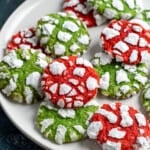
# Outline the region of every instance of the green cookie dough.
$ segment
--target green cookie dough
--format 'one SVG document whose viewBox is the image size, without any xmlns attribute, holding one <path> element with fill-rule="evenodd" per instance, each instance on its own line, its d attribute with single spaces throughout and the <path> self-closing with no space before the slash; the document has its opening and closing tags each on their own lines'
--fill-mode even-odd
<svg viewBox="0 0 150 150">
<path fill-rule="evenodd" d="M 77 109 L 62 109 L 54 107 L 54 106 L 47 101 L 43 101 L 39 109 L 38 114 L 36 119 L 36 123 L 37 127 L 44 136 L 50 140 L 58 144 L 68 143 L 81 140 L 85 138 L 86 136 L 86 130 L 89 123 L 89 121 L 92 115 L 98 108 L 98 106 L 96 105 L 90 104 L 92 105 L 86 105 Z"/>
<path fill-rule="evenodd" d="M 46 55 L 40 52 L 38 52 L 34 50 L 25 50 L 19 49 L 15 51 L 12 51 L 2 58 L 2 60 L 0 63 L 0 80 L 1 80 L 0 84 L 0 88 L 2 92 L 3 93 L 7 96 L 11 98 L 11 100 L 20 103 L 24 103 L 29 104 L 34 103 L 41 99 L 43 97 L 43 93 L 41 90 L 40 85 L 40 81 L 43 70 L 48 64 L 50 60 Z"/>
<path fill-rule="evenodd" d="M 144 107 L 147 113 L 148 112 L 150 116 L 150 81 L 148 81 L 148 82 L 144 88 L 142 94 L 142 104 Z"/>
<path fill-rule="evenodd" d="M 115 62 L 114 59 L 113 61 L 109 55 L 102 52 L 98 53 L 96 53 L 92 61 L 92 63 L 95 69 L 99 75 L 100 77 L 100 85 L 99 89 L 100 93 L 106 96 L 117 99 L 124 99 L 132 96 L 139 92 L 146 83 L 148 80 L 148 69 L 146 65 L 147 64 L 141 63 L 137 65 L 126 65 L 119 62 Z"/>
<path fill-rule="evenodd" d="M 90 39 L 88 31 L 84 23 L 77 18 L 77 17 L 70 14 L 64 13 L 53 13 L 55 14 L 50 14 L 41 18 L 38 22 L 37 24 L 36 31 L 36 35 L 38 36 L 41 46 L 43 46 L 45 49 L 44 53 L 50 54 L 54 57 L 62 56 L 79 55 L 83 53 L 87 50 L 88 46 L 90 43 Z"/>
<path fill-rule="evenodd" d="M 144 10 L 140 13 L 138 14 L 136 18 L 140 19 L 146 22 L 150 25 L 150 10 L 146 9 L 147 10 Z"/>
<path fill-rule="evenodd" d="M 143 5 L 141 0 L 88 0 L 88 1 L 94 8 L 98 12 L 102 15 L 109 19 L 130 19 L 136 16 L 137 14 L 141 9 L 142 5 Z"/>
</svg>

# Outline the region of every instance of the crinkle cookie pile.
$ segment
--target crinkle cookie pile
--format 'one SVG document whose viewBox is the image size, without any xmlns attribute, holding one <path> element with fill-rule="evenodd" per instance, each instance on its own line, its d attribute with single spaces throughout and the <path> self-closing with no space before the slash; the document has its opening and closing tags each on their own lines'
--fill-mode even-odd
<svg viewBox="0 0 150 150">
<path fill-rule="evenodd" d="M 64 0 L 63 8 L 64 12 L 53 13 L 43 16 L 37 23 L 36 27 L 33 27 L 19 31 L 13 35 L 7 45 L 5 54 L 0 63 L 0 88 L 2 93 L 12 101 L 24 104 L 32 104 L 41 101 L 36 118 L 36 126 L 39 131 L 44 137 L 53 142 L 59 144 L 75 142 L 87 138 L 97 142 L 101 150 L 150 150 L 150 122 L 143 114 L 131 106 L 123 105 L 121 101 L 133 96 L 143 90 L 141 96 L 143 108 L 150 114 L 150 82 L 148 78 L 149 74 L 150 44 L 150 10 L 144 10 L 142 6 L 142 0 Z M 92 27 L 107 23 L 99 35 L 99 50 L 90 61 L 80 56 L 88 51 L 92 51 L 92 49 L 88 50 L 91 40 L 87 27 Z M 112 103 L 113 100 L 108 104 L 99 105 L 94 99 L 98 93 L 104 96 L 119 100 L 121 102 Z M 100 103 L 101 99 L 99 94 L 98 98 Z M 138 99 L 135 100 L 140 103 Z"/>
</svg>

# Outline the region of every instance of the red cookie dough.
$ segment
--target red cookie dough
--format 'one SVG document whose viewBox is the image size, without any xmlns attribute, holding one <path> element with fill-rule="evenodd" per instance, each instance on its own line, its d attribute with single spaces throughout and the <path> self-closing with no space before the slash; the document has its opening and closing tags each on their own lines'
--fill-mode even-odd
<svg viewBox="0 0 150 150">
<path fill-rule="evenodd" d="M 80 58 L 75 56 L 71 56 L 69 57 L 63 57 L 56 59 L 51 63 L 48 66 L 45 70 L 42 79 L 42 88 L 45 93 L 52 103 L 62 108 L 75 108 L 80 107 L 87 103 L 89 101 L 97 94 L 97 90 L 99 82 L 99 78 L 97 74 L 93 68 L 90 62 L 82 58 Z"/>
<path fill-rule="evenodd" d="M 85 22 L 85 24 L 89 27 L 96 26 L 96 19 L 95 21 L 93 10 L 91 10 L 91 9 L 87 4 L 87 0 L 80 0 L 76 1 L 72 0 L 65 0 L 64 4 L 63 8 L 64 6 L 64 11 L 67 12 L 72 13 L 74 14 L 84 22 Z"/>
<path fill-rule="evenodd" d="M 19 31 L 19 32 L 12 36 L 12 37 L 7 46 L 7 50 L 8 52 L 19 48 L 26 49 L 30 49 L 30 48 L 34 49 L 41 50 L 40 43 L 39 45 L 38 40 L 35 34 L 35 29 L 33 28 L 29 28 L 31 29 L 25 30 Z"/>
<path fill-rule="evenodd" d="M 118 20 L 114 20 L 110 22 L 108 26 L 104 28 L 101 34 L 101 41 L 103 49 L 114 58 L 118 61 L 124 62 L 126 64 L 133 64 L 131 65 L 137 64 L 144 60 L 145 60 L 145 56 L 150 53 L 150 30 L 147 29 L 146 23 L 140 20 L 130 21 L 125 20 L 121 20 L 117 21 Z"/>
<path fill-rule="evenodd" d="M 98 111 L 97 110 L 90 120 L 90 124 L 87 130 L 87 133 L 90 139 L 96 139 L 98 143 L 100 143 L 102 147 L 102 149 L 125 150 L 146 150 L 150 149 L 150 124 L 148 120 L 147 120 L 145 116 L 132 107 L 127 106 L 120 103 L 115 103 L 111 104 L 103 104 Z"/>
</svg>

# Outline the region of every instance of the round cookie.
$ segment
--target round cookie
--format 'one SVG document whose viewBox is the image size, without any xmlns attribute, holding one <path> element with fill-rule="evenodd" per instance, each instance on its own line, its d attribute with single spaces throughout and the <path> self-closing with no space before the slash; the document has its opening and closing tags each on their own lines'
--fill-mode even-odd
<svg viewBox="0 0 150 150">
<path fill-rule="evenodd" d="M 41 18 L 38 22 L 37 24 L 36 33 L 40 41 L 41 46 L 45 48 L 44 52 L 48 54 L 50 54 L 55 57 L 61 56 L 78 55 L 79 55 L 86 51 L 90 42 L 90 39 L 88 31 L 86 27 L 76 16 L 66 13 L 53 13 L 55 14 L 50 14 Z"/>
<path fill-rule="evenodd" d="M 106 18 L 97 13 L 92 7 L 88 5 L 87 0 L 76 0 L 78 1 L 70 0 L 65 0 L 63 7 L 65 12 L 67 12 L 75 15 L 81 20 L 89 27 L 100 25 L 105 22 L 106 22 Z"/>
<path fill-rule="evenodd" d="M 98 75 L 94 69 L 93 68 L 90 62 L 80 57 L 72 56 L 68 56 L 70 57 L 64 57 L 56 59 L 50 63 L 46 69 L 45 70 L 42 79 L 42 88 L 44 92 L 49 98 L 51 102 L 59 107 L 64 108 L 73 108 L 80 107 L 82 106 L 93 98 L 97 94 L 97 90 L 99 83 L 99 79 Z"/>
<path fill-rule="evenodd" d="M 80 108 L 73 110 L 75 109 L 60 109 L 55 107 L 49 103 L 50 102 L 44 101 L 40 106 L 36 120 L 36 123 L 37 127 L 44 136 L 50 140 L 58 144 L 69 143 L 76 141 L 78 141 L 84 139 L 86 136 L 86 130 L 89 123 L 90 118 L 94 112 L 98 109 L 98 106 L 92 105 L 86 105 Z"/>
<path fill-rule="evenodd" d="M 10 40 L 7 45 L 7 52 L 11 52 L 9 51 L 20 49 L 18 48 L 25 49 L 33 49 L 41 51 L 43 49 L 40 47 L 40 43 L 39 45 L 38 40 L 35 34 L 35 30 L 34 28 L 30 28 L 30 29 L 23 30 L 18 32 L 19 33 L 14 34 Z"/>
<path fill-rule="evenodd" d="M 150 47 L 150 32 L 148 24 L 147 24 L 141 20 L 135 19 L 130 21 L 124 20 L 118 20 L 120 21 L 115 20 L 111 21 L 108 25 L 108 26 L 104 28 L 101 34 L 101 41 L 103 49 L 114 58 L 118 61 L 124 62 L 126 64 L 137 64 L 144 60 L 148 57 L 149 59 Z"/>
<path fill-rule="evenodd" d="M 139 13 L 136 18 L 140 19 L 146 22 L 150 25 L 150 10 L 148 9 L 144 10 L 141 10 L 143 11 Z"/>
<path fill-rule="evenodd" d="M 143 91 L 142 92 L 142 104 L 147 113 L 150 113 L 150 80 L 144 87 Z"/>
<path fill-rule="evenodd" d="M 137 65 L 126 65 L 119 62 L 115 62 L 108 54 L 101 52 L 100 53 L 96 53 L 92 61 L 95 71 L 96 70 L 100 77 L 100 81 L 99 92 L 104 95 L 113 98 L 120 99 L 124 99 L 132 96 L 139 92 L 141 90 L 148 80 L 148 70 L 147 66 L 143 63 L 141 63 Z"/>
<path fill-rule="evenodd" d="M 97 12 L 109 19 L 129 19 L 134 18 L 141 9 L 143 7 L 142 0 L 87 0 L 94 8 Z"/>
<path fill-rule="evenodd" d="M 100 145 L 104 150 L 146 150 L 150 149 L 150 123 L 148 119 L 141 113 L 134 108 L 120 103 L 115 103 L 113 104 L 104 104 L 95 112 L 90 121 L 90 123 L 87 130 L 87 135 L 88 135 L 90 139 L 95 139 Z"/>
<path fill-rule="evenodd" d="M 0 81 L 1 79 L 0 86 L 1 92 L 11 98 L 11 100 L 15 101 L 19 103 L 24 103 L 29 104 L 34 103 L 41 99 L 43 96 L 43 92 L 41 91 L 40 80 L 41 82 L 41 77 L 43 70 L 48 64 L 50 61 L 48 57 L 47 58 L 45 54 L 38 52 L 34 50 L 27 50 L 17 49 L 19 50 L 9 52 L 6 56 L 3 57 L 1 62 L 0 63 Z"/>
</svg>

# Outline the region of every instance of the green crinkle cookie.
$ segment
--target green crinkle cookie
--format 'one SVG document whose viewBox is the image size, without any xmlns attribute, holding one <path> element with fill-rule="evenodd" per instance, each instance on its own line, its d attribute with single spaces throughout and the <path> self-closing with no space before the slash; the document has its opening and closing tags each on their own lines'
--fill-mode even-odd
<svg viewBox="0 0 150 150">
<path fill-rule="evenodd" d="M 150 81 L 149 81 L 144 88 L 142 94 L 142 104 L 144 107 L 147 113 L 148 112 L 150 116 Z"/>
<path fill-rule="evenodd" d="M 150 25 L 150 10 L 146 9 L 148 10 L 144 10 L 139 14 L 138 14 L 136 18 L 140 19 L 146 22 Z"/>
<path fill-rule="evenodd" d="M 50 14 L 41 18 L 37 23 L 36 34 L 38 37 L 40 41 L 41 47 L 42 45 L 45 49 L 45 53 L 50 54 L 55 57 L 60 56 L 80 55 L 81 54 L 86 51 L 90 42 L 90 39 L 88 31 L 85 25 L 76 17 L 66 13 L 53 13 L 55 14 Z"/>
<path fill-rule="evenodd" d="M 97 11 L 98 12 L 102 15 L 109 19 L 130 19 L 136 16 L 137 14 L 141 9 L 142 5 L 143 5 L 141 0 L 88 0 L 88 1 Z"/>
<path fill-rule="evenodd" d="M 39 109 L 37 117 L 36 122 L 37 127 L 44 136 L 50 140 L 58 144 L 68 143 L 81 140 L 85 138 L 86 136 L 86 130 L 89 123 L 89 121 L 92 115 L 98 108 L 98 106 L 94 105 L 87 105 L 83 107 L 76 109 L 62 109 L 54 107 L 53 105 L 46 101 L 42 103 Z"/>
<path fill-rule="evenodd" d="M 134 95 L 139 92 L 146 83 L 148 80 L 148 70 L 147 66 L 143 63 L 141 63 L 137 65 L 126 65 L 119 62 L 116 62 L 110 58 L 110 56 L 104 53 L 96 53 L 95 56 L 92 61 L 93 64 L 95 69 L 99 75 L 100 77 L 100 85 L 99 89 L 100 93 L 104 95 L 112 98 L 123 99 L 130 97 L 133 95 Z"/>
<path fill-rule="evenodd" d="M 18 50 L 10 52 L 5 56 L 3 57 L 1 62 L 0 63 L 0 81 L 1 79 L 0 86 L 1 92 L 11 98 L 11 100 L 15 101 L 19 103 L 25 103 L 29 104 L 34 103 L 41 99 L 42 96 L 43 98 L 43 94 L 40 87 L 40 81 L 43 70 L 48 64 L 51 60 L 44 54 L 43 53 L 32 50 L 26 50 L 18 49 Z"/>
</svg>

